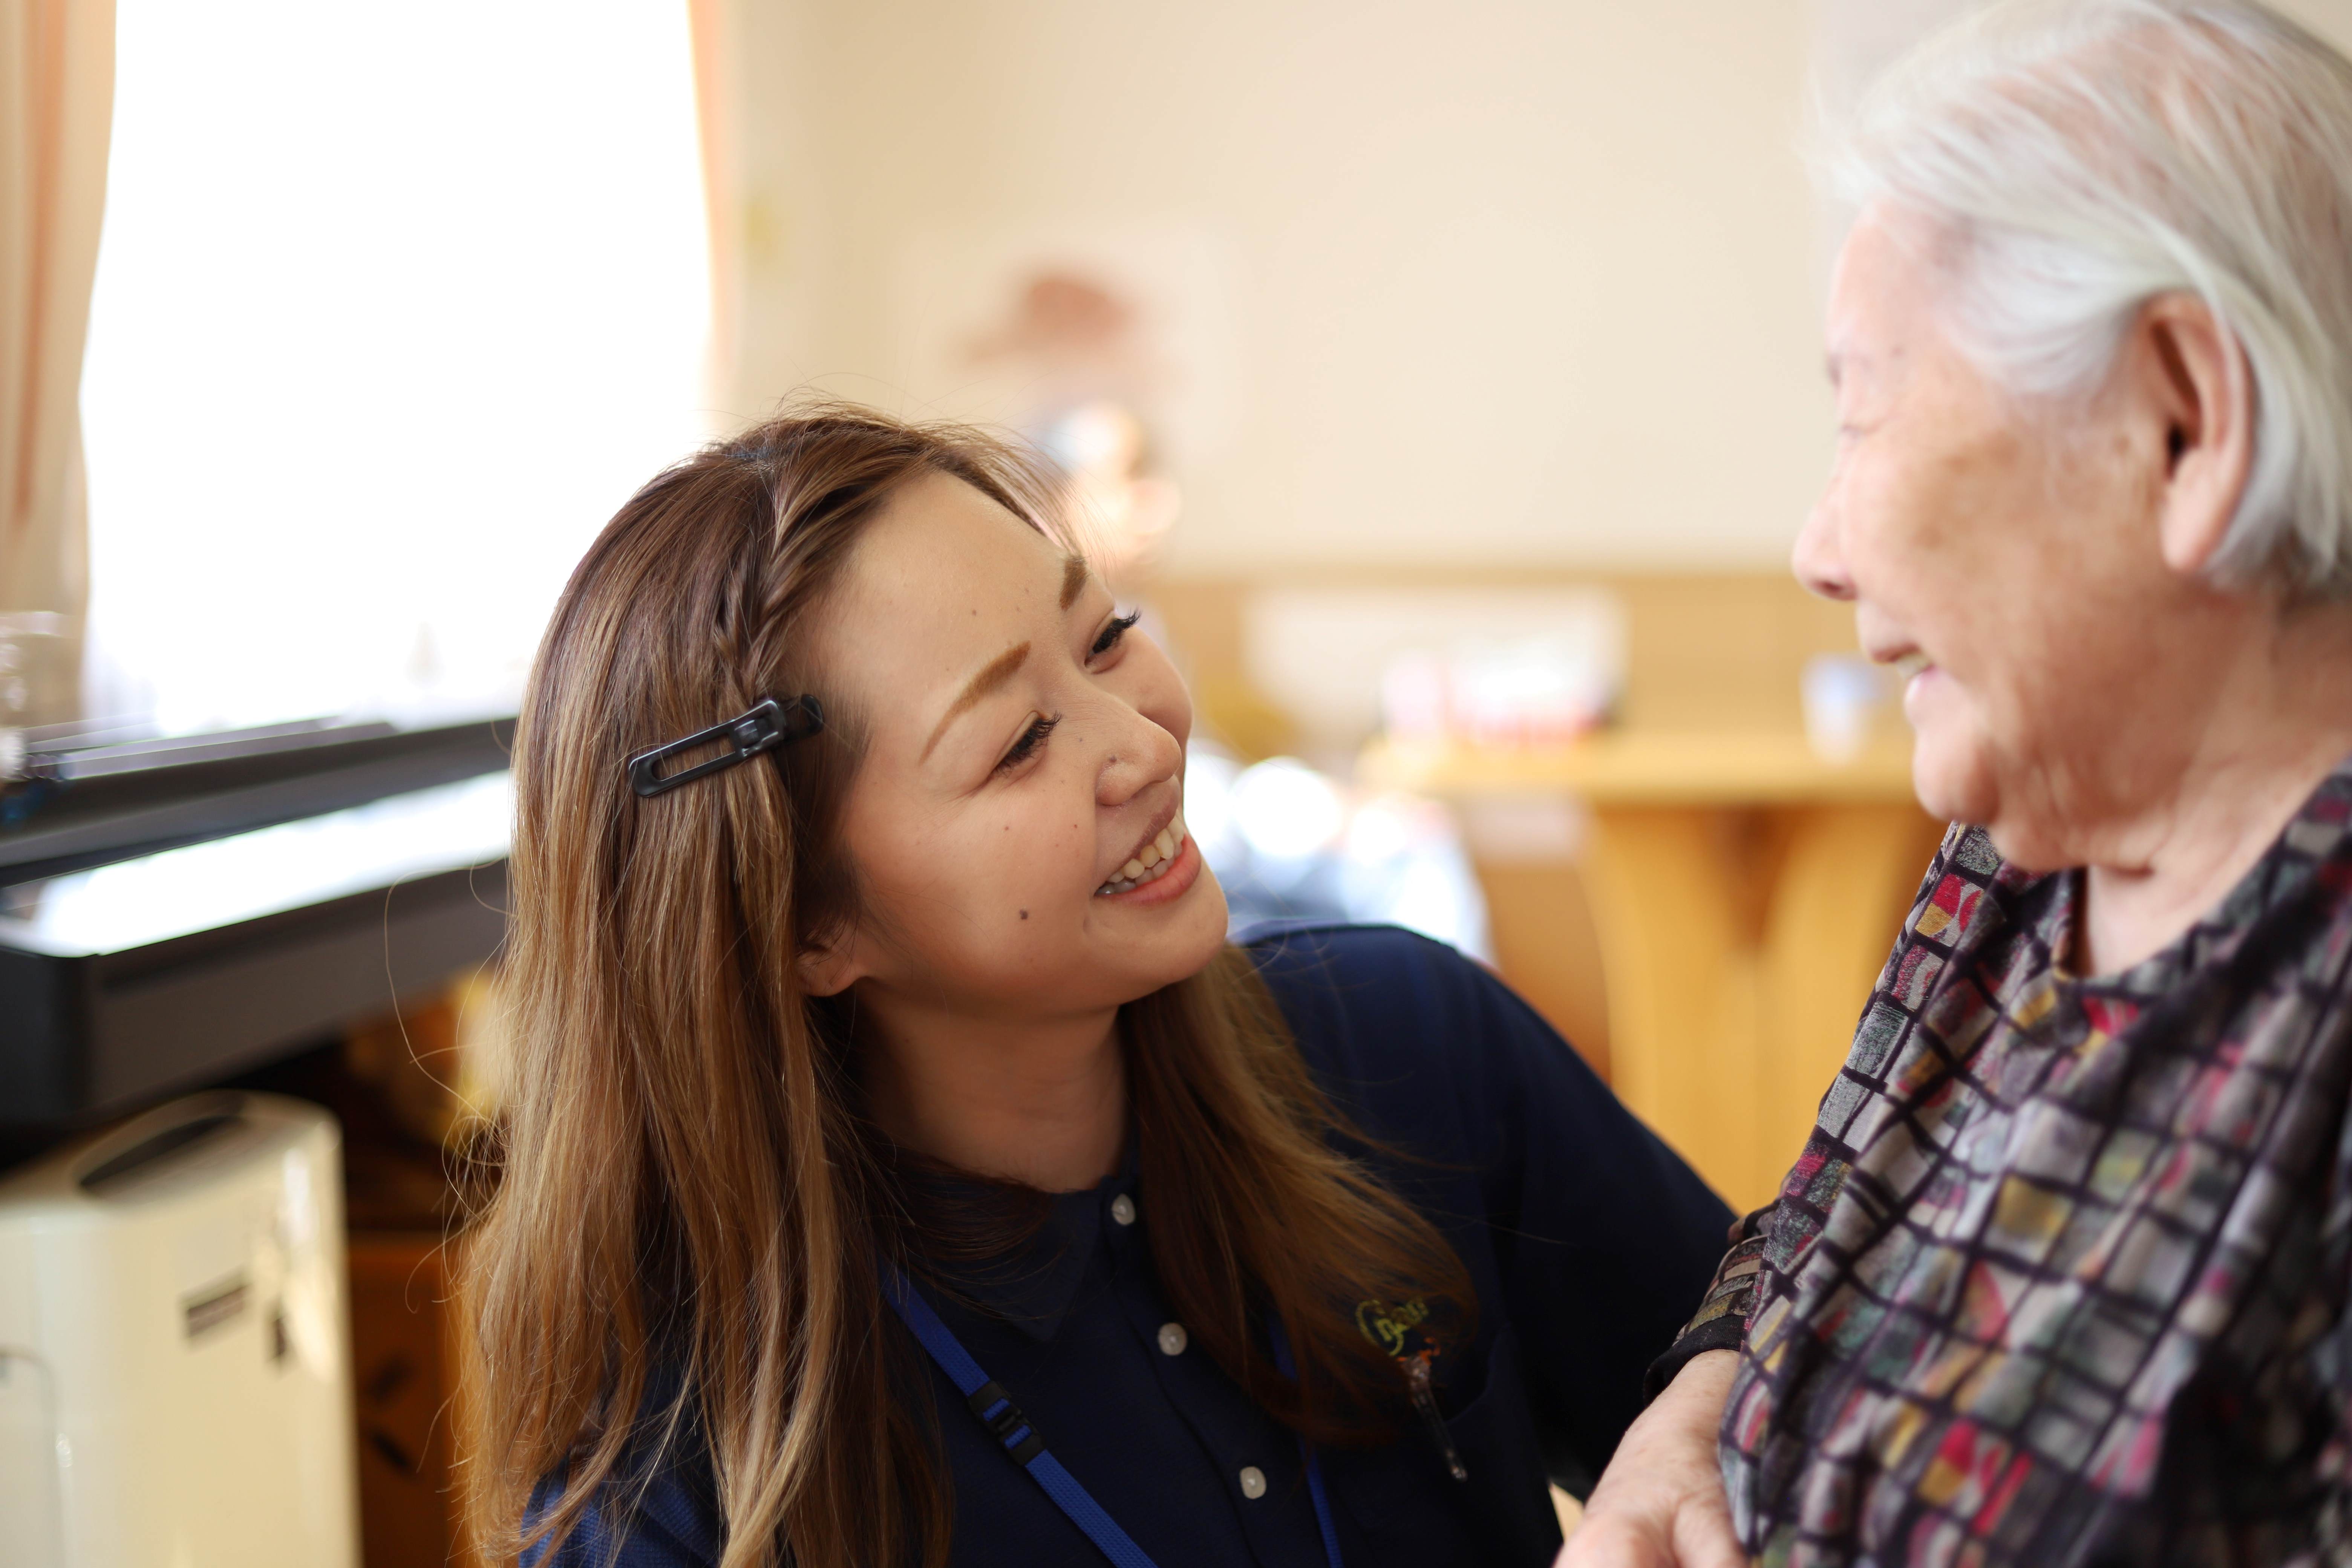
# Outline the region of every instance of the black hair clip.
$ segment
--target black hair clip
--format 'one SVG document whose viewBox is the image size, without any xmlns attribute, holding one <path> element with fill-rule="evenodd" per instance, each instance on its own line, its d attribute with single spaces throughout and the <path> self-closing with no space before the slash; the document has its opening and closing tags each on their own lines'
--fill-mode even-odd
<svg viewBox="0 0 2352 1568">
<path fill-rule="evenodd" d="M 739 717 L 629 758 L 626 770 L 635 795 L 648 798 L 824 730 L 824 709 L 815 698 L 803 695 L 782 702 L 767 699 Z M 732 746 L 727 753 L 666 776 L 657 772 L 662 762 L 681 753 L 723 740 Z"/>
</svg>

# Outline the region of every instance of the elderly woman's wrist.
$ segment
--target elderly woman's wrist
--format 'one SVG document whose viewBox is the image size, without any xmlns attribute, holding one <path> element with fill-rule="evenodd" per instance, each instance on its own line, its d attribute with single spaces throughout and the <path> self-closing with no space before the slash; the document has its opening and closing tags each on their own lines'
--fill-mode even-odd
<svg viewBox="0 0 2352 1568">
<path fill-rule="evenodd" d="M 1686 1330 L 1672 1345 L 1651 1363 L 1644 1376 L 1644 1403 L 1654 1401 L 1676 1380 L 1683 1371 L 1696 1361 L 1738 1352 L 1744 1344 L 1744 1316 L 1728 1312 Z"/>
<path fill-rule="evenodd" d="M 1717 1349 L 1703 1351 L 1690 1358 L 1678 1370 L 1660 1397 L 1679 1402 L 1704 1402 L 1707 1408 L 1710 1424 L 1725 1403 L 1740 1362 L 1737 1352 Z"/>
</svg>

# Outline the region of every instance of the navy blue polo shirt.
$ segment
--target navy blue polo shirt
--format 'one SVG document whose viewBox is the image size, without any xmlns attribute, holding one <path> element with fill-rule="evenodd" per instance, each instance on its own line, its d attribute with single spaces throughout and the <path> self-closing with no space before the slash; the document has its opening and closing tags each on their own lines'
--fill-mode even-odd
<svg viewBox="0 0 2352 1568">
<path fill-rule="evenodd" d="M 1732 1215 L 1675 1154 L 1630 1115 L 1558 1035 L 1503 984 L 1451 949 L 1397 929 L 1290 924 L 1243 935 L 1320 1085 L 1360 1129 L 1411 1158 L 1374 1159 L 1391 1185 L 1440 1228 L 1466 1266 L 1478 1298 L 1476 1338 L 1438 1360 L 1438 1406 L 1468 1479 L 1453 1479 L 1435 1435 L 1415 1419 L 1382 1447 L 1320 1450 L 1339 1540 L 1348 1568 L 1549 1563 L 1560 1542 L 1547 1479 L 1583 1489 L 1641 1407 L 1644 1366 L 1669 1344 L 1712 1278 Z M 1126 1173 L 1089 1191 L 1061 1195 L 1024 1265 L 959 1282 L 966 1301 L 931 1298 L 943 1321 L 989 1374 L 1010 1393 L 1063 1464 L 1161 1568 L 1212 1563 L 1321 1568 L 1326 1559 L 1296 1437 L 1247 1399 L 1172 1319 L 1149 1254 L 1151 1194 Z M 936 1367 L 929 1369 L 954 1507 L 952 1561 L 962 1568 L 1100 1565 L 1099 1552 L 1000 1447 Z M 689 1450 L 667 1455 L 625 1518 L 594 1512 L 556 1557 L 562 1568 L 605 1563 L 616 1534 L 625 1568 L 715 1564 L 720 1534 L 707 1463 Z"/>
</svg>

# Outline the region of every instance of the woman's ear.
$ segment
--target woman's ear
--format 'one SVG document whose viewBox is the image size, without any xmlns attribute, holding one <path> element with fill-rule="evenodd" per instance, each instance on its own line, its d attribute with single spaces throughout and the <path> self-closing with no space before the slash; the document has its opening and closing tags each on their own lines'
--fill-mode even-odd
<svg viewBox="0 0 2352 1568">
<path fill-rule="evenodd" d="M 2163 295 L 2145 308 L 2137 330 L 2141 394 L 2162 422 L 2164 462 L 2158 522 L 2161 552 L 2168 566 L 2184 577 L 2203 574 L 2221 548 L 2246 488 L 2253 458 L 2255 400 L 2251 369 L 2243 349 L 2204 300 L 2191 294 Z"/>
<path fill-rule="evenodd" d="M 864 943 L 853 923 L 803 947 L 794 960 L 803 990 L 810 995 L 827 997 L 842 994 L 868 972 L 864 958 Z"/>
</svg>

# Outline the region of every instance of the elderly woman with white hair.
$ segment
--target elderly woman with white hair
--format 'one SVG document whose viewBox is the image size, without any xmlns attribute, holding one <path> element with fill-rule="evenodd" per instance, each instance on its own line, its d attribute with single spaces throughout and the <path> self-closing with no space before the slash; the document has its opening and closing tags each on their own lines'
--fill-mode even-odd
<svg viewBox="0 0 2352 1568">
<path fill-rule="evenodd" d="M 1741 1222 L 1705 1305 L 1651 1376 L 1662 1391 L 1620 1447 L 1563 1561 L 1579 1568 L 1739 1563 L 2279 1563 L 2352 1561 L 2352 63 L 2290 22 L 2243 0 L 2083 0 L 1997 6 L 1903 66 L 1865 107 L 1832 166 L 1861 214 L 1841 257 L 1827 321 L 1840 432 L 1834 474 L 1794 553 L 1811 589 L 1853 603 L 1867 651 L 1906 668 L 1919 798 L 1953 822 L 1801 1156 L 1773 1204 Z"/>
</svg>

